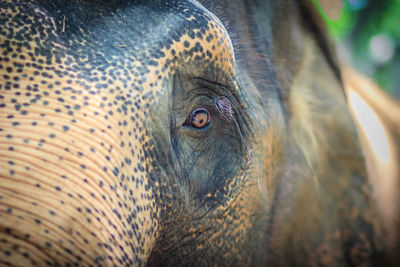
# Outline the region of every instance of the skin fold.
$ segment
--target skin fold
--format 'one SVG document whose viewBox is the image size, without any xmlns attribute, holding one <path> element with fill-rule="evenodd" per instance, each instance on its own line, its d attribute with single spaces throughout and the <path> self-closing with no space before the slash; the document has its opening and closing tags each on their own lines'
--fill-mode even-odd
<svg viewBox="0 0 400 267">
<path fill-rule="evenodd" d="M 390 150 L 390 165 L 381 166 L 368 138 L 351 97 L 352 90 L 365 101 L 386 129 L 390 147 L 397 147 L 398 121 L 380 106 L 391 106 L 398 111 L 398 104 L 385 96 L 379 102 L 365 94 L 364 81 L 356 79 L 347 72 L 344 76 L 319 16 L 309 1 L 211 1 L 45 0 L 3 0 L 0 6 L 0 266 L 203 266 L 216 265 L 239 266 L 367 266 L 395 263 L 395 248 L 398 243 L 398 216 L 395 205 L 386 205 L 387 189 L 398 184 L 397 149 Z M 397 192 L 390 190 L 390 203 L 398 200 Z"/>
</svg>

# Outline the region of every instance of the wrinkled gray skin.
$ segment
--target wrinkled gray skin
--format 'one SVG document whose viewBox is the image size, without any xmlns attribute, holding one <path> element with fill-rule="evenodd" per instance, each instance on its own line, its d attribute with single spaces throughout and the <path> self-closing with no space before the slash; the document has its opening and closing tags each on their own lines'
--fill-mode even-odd
<svg viewBox="0 0 400 267">
<path fill-rule="evenodd" d="M 372 263 L 385 258 L 380 222 L 376 215 L 354 124 L 347 108 L 340 74 L 334 54 L 324 33 L 324 26 L 308 1 L 222 1 L 217 5 L 192 1 L 78 1 L 8 1 L 0 1 L 0 141 L 0 261 L 2 265 L 31 266 L 113 266 L 150 265 L 307 266 L 340 266 Z"/>
</svg>

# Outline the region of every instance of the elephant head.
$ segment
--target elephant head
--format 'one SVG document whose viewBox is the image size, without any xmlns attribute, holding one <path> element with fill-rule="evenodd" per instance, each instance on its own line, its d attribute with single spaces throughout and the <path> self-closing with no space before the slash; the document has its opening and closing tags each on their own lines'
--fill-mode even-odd
<svg viewBox="0 0 400 267">
<path fill-rule="evenodd" d="M 0 3 L 0 139 L 0 261 L 5 264 L 49 266 L 212 265 L 297 265 L 358 265 L 378 259 L 384 250 L 381 222 L 377 216 L 355 125 L 348 109 L 339 67 L 318 15 L 307 1 L 226 1 L 214 6 L 212 2 L 180 1 L 76 0 L 38 1 L 6 0 Z"/>
</svg>

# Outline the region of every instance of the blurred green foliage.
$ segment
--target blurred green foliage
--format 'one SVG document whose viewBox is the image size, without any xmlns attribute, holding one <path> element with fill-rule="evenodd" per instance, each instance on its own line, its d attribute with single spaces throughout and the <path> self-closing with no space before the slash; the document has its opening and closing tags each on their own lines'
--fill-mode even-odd
<svg viewBox="0 0 400 267">
<path fill-rule="evenodd" d="M 323 17 L 326 22 L 330 33 L 339 46 L 339 55 L 343 57 L 354 67 L 361 72 L 373 78 L 382 87 L 388 92 L 400 99 L 400 0 L 344 0 L 340 17 L 336 20 L 330 20 L 320 7 L 317 1 L 322 0 L 313 0 L 319 9 Z"/>
</svg>

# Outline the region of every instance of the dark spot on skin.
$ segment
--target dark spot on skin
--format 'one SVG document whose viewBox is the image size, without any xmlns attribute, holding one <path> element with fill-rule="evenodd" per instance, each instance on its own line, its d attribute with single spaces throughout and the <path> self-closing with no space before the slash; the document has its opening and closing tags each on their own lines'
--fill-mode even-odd
<svg viewBox="0 0 400 267">
<path fill-rule="evenodd" d="M 113 174 L 116 176 L 118 176 L 119 172 L 119 170 L 116 166 L 113 170 Z"/>
</svg>

